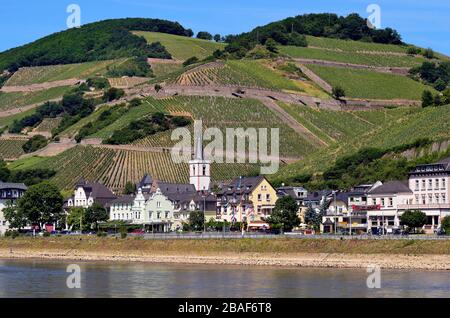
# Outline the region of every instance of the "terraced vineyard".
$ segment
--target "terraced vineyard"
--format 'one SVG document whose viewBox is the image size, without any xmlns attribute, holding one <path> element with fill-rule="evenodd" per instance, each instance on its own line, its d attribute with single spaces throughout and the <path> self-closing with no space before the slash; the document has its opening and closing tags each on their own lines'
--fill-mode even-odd
<svg viewBox="0 0 450 318">
<path fill-rule="evenodd" d="M 50 132 L 54 129 L 58 127 L 62 120 L 62 117 L 58 117 L 54 118 L 44 118 L 42 122 L 33 130 L 36 132 Z"/>
<path fill-rule="evenodd" d="M 148 43 L 159 42 L 166 47 L 167 51 L 171 54 L 174 59 L 184 61 L 189 58 L 195 56 L 200 59 L 203 59 L 209 56 L 218 49 L 223 49 L 225 44 L 204 40 L 162 33 L 150 32 L 143 32 L 139 31 L 133 33 L 139 36 L 143 36 L 147 41 Z"/>
<path fill-rule="evenodd" d="M 450 105 L 446 106 L 410 109 L 406 108 L 392 109 L 382 111 L 360 112 L 354 112 L 354 114 L 375 124 L 375 128 L 364 132 L 360 135 L 342 142 L 336 143 L 326 148 L 321 149 L 307 156 L 302 160 L 293 164 L 284 167 L 275 175 L 269 177 L 273 180 L 281 180 L 306 173 L 315 173 L 323 171 L 331 165 L 337 157 L 355 152 L 362 147 L 369 147 L 388 148 L 404 144 L 409 143 L 419 138 L 428 138 L 432 140 L 449 139 L 450 124 L 448 119 L 450 114 Z"/>
<path fill-rule="evenodd" d="M 7 82 L 5 86 L 15 86 L 35 84 L 70 79 L 74 78 L 81 79 L 85 79 L 92 76 L 99 75 L 103 75 L 107 72 L 107 68 L 114 65 L 118 65 L 127 60 L 125 59 L 120 59 L 116 60 L 111 60 L 90 62 L 74 64 L 58 65 L 49 66 L 31 67 L 23 68 L 16 72 Z"/>
<path fill-rule="evenodd" d="M 42 103 L 49 100 L 56 99 L 61 97 L 72 88 L 67 86 L 63 86 L 61 87 L 51 88 L 51 89 L 33 92 L 12 92 L 8 93 L 0 92 L 0 111 L 4 111 L 13 109 L 28 105 L 39 103 Z"/>
<path fill-rule="evenodd" d="M 0 141 L 0 158 L 7 160 L 11 160 L 16 159 L 21 156 L 24 152 L 22 148 L 23 144 L 28 140 L 24 139 L 5 139 L 1 138 Z"/>
<path fill-rule="evenodd" d="M 262 61 L 243 60 L 239 61 L 228 61 L 225 63 L 209 63 L 186 72 L 168 82 L 180 85 L 193 86 L 200 86 L 217 85 L 249 87 L 288 91 L 307 94 L 311 96 L 326 98 L 325 94 L 319 89 L 309 82 L 292 80 L 285 76 L 279 71 L 271 68 L 268 61 Z"/>
<path fill-rule="evenodd" d="M 109 78 L 108 80 L 110 84 L 112 87 L 121 88 L 126 88 L 133 87 L 140 84 L 144 83 L 150 80 L 150 78 L 140 77 L 122 77 L 120 78 Z"/>
<path fill-rule="evenodd" d="M 181 63 L 165 63 L 151 62 L 151 67 L 155 76 L 158 77 L 170 74 L 179 70 L 183 67 Z"/>
<path fill-rule="evenodd" d="M 377 129 L 381 125 L 385 125 L 386 122 L 394 120 L 410 112 L 410 109 L 404 108 L 365 111 L 337 111 L 299 106 L 285 103 L 277 103 L 300 123 L 329 144 L 348 140 Z"/>
<path fill-rule="evenodd" d="M 295 58 L 302 58 L 323 60 L 337 62 L 384 67 L 412 67 L 420 65 L 427 60 L 423 57 L 390 55 L 382 54 L 368 54 L 353 52 L 349 52 L 333 51 L 313 48 L 309 48 L 289 46 L 280 46 L 279 49 L 280 53 Z"/>
<path fill-rule="evenodd" d="M 174 164 L 169 153 L 155 153 L 140 151 L 117 150 L 101 148 L 77 146 L 55 157 L 35 159 L 31 158 L 20 161 L 11 166 L 12 169 L 35 168 L 35 167 L 53 169 L 58 173 L 50 180 L 62 189 L 68 190 L 72 188 L 80 178 L 95 182 L 100 182 L 117 192 L 121 192 L 127 181 L 138 182 L 145 173 L 150 173 L 154 178 L 170 182 L 189 182 L 188 164 Z M 227 180 L 242 174 L 255 172 L 257 165 L 234 165 L 230 165 L 213 165 L 213 180 Z"/>
<path fill-rule="evenodd" d="M 322 146 L 299 135 L 293 130 L 281 121 L 275 114 L 259 101 L 250 99 L 236 99 L 217 97 L 184 97 L 180 96 L 166 99 L 165 111 L 175 114 L 190 114 L 193 118 L 198 120 L 202 119 L 205 127 L 216 127 L 222 130 L 225 135 L 225 128 L 236 128 L 241 127 L 247 129 L 248 127 L 259 128 L 279 128 L 280 132 L 280 154 L 283 156 L 298 157 L 304 155 Z M 169 135 L 163 134 L 158 134 L 135 142 L 135 144 L 156 146 L 169 141 Z M 173 142 L 168 144 L 172 146 Z"/>
<path fill-rule="evenodd" d="M 322 37 L 306 36 L 309 47 L 316 47 L 320 48 L 340 51 L 353 52 L 360 52 L 364 51 L 369 52 L 386 52 L 401 53 L 406 54 L 408 46 L 395 45 L 385 44 L 372 43 L 359 41 L 345 40 L 329 38 Z"/>
<path fill-rule="evenodd" d="M 433 88 L 415 81 L 407 77 L 398 75 L 381 73 L 365 70 L 348 69 L 315 65 L 308 65 L 307 67 L 332 86 L 340 86 L 344 88 L 347 97 L 377 99 L 399 99 L 420 100 L 424 90 L 433 90 Z"/>
</svg>

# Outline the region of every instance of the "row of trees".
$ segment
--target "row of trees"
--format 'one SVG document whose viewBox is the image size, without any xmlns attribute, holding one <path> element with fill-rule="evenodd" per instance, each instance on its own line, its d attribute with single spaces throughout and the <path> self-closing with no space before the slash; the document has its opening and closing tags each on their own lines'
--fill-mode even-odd
<svg viewBox="0 0 450 318">
<path fill-rule="evenodd" d="M 56 173 L 55 171 L 48 169 L 39 168 L 35 169 L 13 170 L 11 171 L 4 160 L 0 158 L 0 180 L 4 182 L 20 183 L 24 183 L 25 185 L 30 186 L 46 181 L 55 175 Z"/>
</svg>

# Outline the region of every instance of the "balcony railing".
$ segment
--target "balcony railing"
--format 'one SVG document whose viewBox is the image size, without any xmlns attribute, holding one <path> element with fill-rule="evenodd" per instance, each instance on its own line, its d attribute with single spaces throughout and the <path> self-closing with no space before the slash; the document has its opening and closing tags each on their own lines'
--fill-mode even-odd
<svg viewBox="0 0 450 318">
<path fill-rule="evenodd" d="M 450 209 L 450 203 L 435 203 L 429 204 L 400 204 L 398 205 L 398 209 Z"/>
</svg>

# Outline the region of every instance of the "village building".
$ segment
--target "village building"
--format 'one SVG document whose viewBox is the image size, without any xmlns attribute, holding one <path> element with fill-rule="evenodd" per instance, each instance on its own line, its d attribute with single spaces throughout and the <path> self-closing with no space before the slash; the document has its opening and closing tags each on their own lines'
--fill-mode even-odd
<svg viewBox="0 0 450 318">
<path fill-rule="evenodd" d="M 9 227 L 9 223 L 6 220 L 4 216 L 3 209 L 10 203 L 15 204 L 17 200 L 23 196 L 27 189 L 26 185 L 22 183 L 6 183 L 0 181 L 0 234 L 4 234 Z"/>
<path fill-rule="evenodd" d="M 83 179 L 81 179 L 75 186 L 74 193 L 72 196 L 65 200 L 64 208 L 69 209 L 75 207 L 87 208 L 91 206 L 95 203 L 97 203 L 104 206 L 111 201 L 117 198 L 109 189 L 102 184 L 98 183 L 90 183 Z"/>
<path fill-rule="evenodd" d="M 217 214 L 216 219 L 220 221 L 226 221 L 231 223 L 240 222 L 247 222 L 249 229 L 256 228 L 269 227 L 265 220 L 271 215 L 278 197 L 276 191 L 264 176 L 257 177 L 243 177 L 237 178 L 227 184 L 223 185 L 221 190 L 217 194 Z"/>
</svg>

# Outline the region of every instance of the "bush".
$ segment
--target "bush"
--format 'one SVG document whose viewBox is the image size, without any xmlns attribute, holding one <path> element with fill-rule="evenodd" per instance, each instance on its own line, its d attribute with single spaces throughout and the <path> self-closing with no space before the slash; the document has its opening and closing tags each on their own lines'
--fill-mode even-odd
<svg viewBox="0 0 450 318">
<path fill-rule="evenodd" d="M 44 231 L 43 236 L 44 237 L 50 237 L 51 233 L 47 231 Z"/>
<path fill-rule="evenodd" d="M 444 232 L 445 230 L 446 235 L 450 235 L 450 216 L 445 216 L 441 221 L 441 228 Z"/>
<path fill-rule="evenodd" d="M 113 87 L 106 91 L 103 96 L 103 100 L 106 102 L 110 102 L 116 100 L 117 100 L 124 96 L 125 94 L 124 90 Z"/>
<path fill-rule="evenodd" d="M 106 237 L 107 235 L 107 233 L 103 231 L 99 231 L 98 233 L 97 231 L 97 237 Z"/>
<path fill-rule="evenodd" d="M 86 82 L 89 87 L 92 87 L 96 89 L 103 89 L 111 87 L 109 82 L 106 78 L 100 77 L 95 77 L 93 78 L 89 78 Z"/>
<path fill-rule="evenodd" d="M 142 101 L 140 99 L 136 98 L 132 99 L 129 103 L 129 106 L 132 107 L 137 107 L 141 105 L 142 103 Z"/>
<path fill-rule="evenodd" d="M 422 52 L 422 54 L 423 56 L 429 59 L 433 59 L 435 54 L 434 55 L 434 51 L 430 48 L 427 49 Z"/>
<path fill-rule="evenodd" d="M 196 57 L 194 56 L 187 59 L 187 60 L 183 62 L 183 66 L 185 67 L 190 65 L 193 64 L 197 63 L 200 60 Z"/>
<path fill-rule="evenodd" d="M 35 135 L 24 144 L 23 143 L 22 147 L 25 153 L 29 153 L 34 152 L 38 150 L 47 146 L 48 142 L 46 138 L 44 136 L 40 135 Z"/>
<path fill-rule="evenodd" d="M 334 86 L 332 90 L 332 96 L 336 99 L 338 100 L 346 96 L 345 90 L 340 86 Z"/>
<path fill-rule="evenodd" d="M 9 237 L 13 239 L 21 235 L 20 234 L 17 230 L 7 230 L 5 233 L 5 237 Z"/>
<path fill-rule="evenodd" d="M 433 105 L 434 101 L 433 94 L 428 90 L 424 90 L 422 94 L 422 107 L 427 107 Z"/>
<path fill-rule="evenodd" d="M 123 239 L 127 238 L 128 233 L 127 233 L 126 229 L 121 229 L 120 235 L 121 239 Z"/>
</svg>

